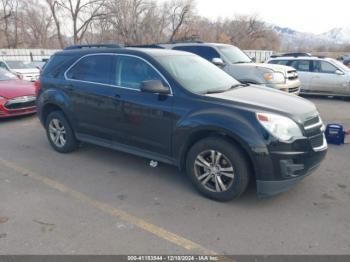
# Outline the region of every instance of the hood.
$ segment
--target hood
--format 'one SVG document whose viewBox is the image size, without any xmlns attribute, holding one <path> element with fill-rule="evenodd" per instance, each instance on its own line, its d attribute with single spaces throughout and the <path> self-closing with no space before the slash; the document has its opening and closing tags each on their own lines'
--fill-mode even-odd
<svg viewBox="0 0 350 262">
<path fill-rule="evenodd" d="M 260 63 L 241 63 L 243 64 L 239 64 L 239 66 L 244 67 L 242 66 L 249 68 L 263 68 L 274 71 L 279 72 L 287 73 L 285 72 L 290 71 L 292 70 L 295 71 L 295 70 L 293 67 L 281 65 L 272 64 Z"/>
<path fill-rule="evenodd" d="M 8 99 L 9 99 L 22 96 L 35 96 L 35 88 L 33 83 L 21 80 L 9 80 L 7 81 L 0 81 L 0 96 L 4 97 Z"/>
<path fill-rule="evenodd" d="M 40 74 L 40 70 L 36 68 L 27 68 L 25 69 L 12 69 L 13 72 L 21 74 Z"/>
<path fill-rule="evenodd" d="M 242 104 L 246 107 L 248 106 L 254 111 L 277 113 L 282 115 L 286 115 L 292 118 L 298 122 L 302 122 L 306 119 L 317 114 L 318 114 L 316 106 L 309 101 L 295 95 L 264 87 L 251 85 L 246 87 L 238 88 L 233 89 L 227 92 L 212 94 L 208 94 L 207 96 Z"/>
</svg>

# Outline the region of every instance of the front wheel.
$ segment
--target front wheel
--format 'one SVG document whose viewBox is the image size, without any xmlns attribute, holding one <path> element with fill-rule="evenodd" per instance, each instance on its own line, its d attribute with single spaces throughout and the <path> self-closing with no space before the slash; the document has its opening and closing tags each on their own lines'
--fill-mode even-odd
<svg viewBox="0 0 350 262">
<path fill-rule="evenodd" d="M 238 197 L 245 191 L 249 182 L 249 167 L 246 159 L 241 149 L 234 144 L 221 138 L 207 138 L 196 143 L 190 150 L 187 157 L 186 166 L 187 173 L 191 181 L 198 191 L 207 197 L 221 201 L 228 201 Z"/>
</svg>

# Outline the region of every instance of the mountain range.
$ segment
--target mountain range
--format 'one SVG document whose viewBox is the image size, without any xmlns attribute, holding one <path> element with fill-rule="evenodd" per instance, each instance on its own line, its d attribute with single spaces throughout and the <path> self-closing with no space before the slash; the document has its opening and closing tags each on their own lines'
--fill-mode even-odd
<svg viewBox="0 0 350 262">
<path fill-rule="evenodd" d="M 327 46 L 325 47 L 345 45 L 350 45 L 350 28 L 334 28 L 327 32 L 320 34 L 301 32 L 287 27 L 283 27 L 272 25 L 271 27 L 274 31 L 278 33 L 281 39 L 282 46 L 287 49 L 291 47 L 297 47 L 303 49 L 312 49 L 316 47 Z"/>
</svg>

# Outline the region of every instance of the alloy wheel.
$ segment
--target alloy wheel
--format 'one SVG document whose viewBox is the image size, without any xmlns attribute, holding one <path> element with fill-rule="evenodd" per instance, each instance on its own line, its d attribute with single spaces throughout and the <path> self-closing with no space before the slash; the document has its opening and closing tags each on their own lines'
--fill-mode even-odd
<svg viewBox="0 0 350 262">
<path fill-rule="evenodd" d="M 224 192 L 228 190 L 232 186 L 235 176 L 234 172 L 234 168 L 229 159 L 222 153 L 218 151 L 214 150 L 207 150 L 197 155 L 194 164 L 194 169 L 195 175 L 199 182 L 208 190 L 214 192 Z"/>
<path fill-rule="evenodd" d="M 66 142 L 66 131 L 64 126 L 60 120 L 56 118 L 54 118 L 50 121 L 49 128 L 49 133 L 51 141 L 53 142 L 55 146 L 60 147 L 60 148 L 65 146 Z"/>
</svg>

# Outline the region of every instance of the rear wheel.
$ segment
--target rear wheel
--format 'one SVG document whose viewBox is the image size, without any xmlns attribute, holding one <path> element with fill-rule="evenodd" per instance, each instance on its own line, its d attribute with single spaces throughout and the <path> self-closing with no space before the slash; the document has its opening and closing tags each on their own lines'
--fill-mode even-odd
<svg viewBox="0 0 350 262">
<path fill-rule="evenodd" d="M 46 123 L 46 130 L 48 139 L 52 147 L 57 151 L 61 153 L 68 153 L 73 151 L 77 148 L 78 144 L 72 129 L 69 123 L 63 113 L 59 111 L 54 111 L 47 116 Z"/>
<path fill-rule="evenodd" d="M 196 143 L 190 150 L 187 157 L 186 167 L 187 173 L 193 184 L 200 193 L 210 198 L 221 201 L 227 201 L 239 197 L 246 189 L 249 182 L 249 168 L 243 152 L 234 144 L 221 138 L 207 138 Z"/>
</svg>

